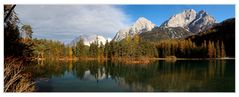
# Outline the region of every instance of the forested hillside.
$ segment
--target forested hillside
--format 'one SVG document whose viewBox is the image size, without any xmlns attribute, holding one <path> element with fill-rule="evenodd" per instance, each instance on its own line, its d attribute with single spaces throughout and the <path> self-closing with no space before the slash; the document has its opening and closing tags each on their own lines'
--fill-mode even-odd
<svg viewBox="0 0 239 97">
<path fill-rule="evenodd" d="M 205 31 L 200 33 L 197 35 L 191 36 L 187 38 L 190 39 L 194 42 L 198 44 L 202 43 L 204 40 L 211 41 L 215 44 L 218 41 L 223 41 L 224 45 L 225 45 L 225 49 L 227 56 L 231 57 L 235 57 L 235 18 L 230 18 L 232 19 L 228 19 L 220 23 L 216 24 L 211 28 Z"/>
</svg>

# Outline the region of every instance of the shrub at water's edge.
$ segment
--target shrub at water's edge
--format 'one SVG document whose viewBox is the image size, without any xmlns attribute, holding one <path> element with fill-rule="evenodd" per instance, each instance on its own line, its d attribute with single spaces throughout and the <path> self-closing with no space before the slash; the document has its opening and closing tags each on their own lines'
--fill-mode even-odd
<svg viewBox="0 0 239 97">
<path fill-rule="evenodd" d="M 21 58 L 9 57 L 4 59 L 4 92 L 30 92 L 35 90 L 34 82 L 31 81 L 31 73 L 25 71 L 26 63 L 26 62 L 22 61 L 25 59 Z"/>
<path fill-rule="evenodd" d="M 19 21 L 18 17 L 14 10 L 14 9 L 16 5 L 4 5 L 4 92 L 27 92 L 34 91 L 35 87 L 31 77 L 31 73 L 30 72 L 26 72 L 25 68 L 27 67 L 29 61 L 31 61 L 32 57 L 32 48 L 33 46 L 31 40 L 32 30 L 30 25 L 25 25 L 24 23 L 22 27 L 18 26 Z M 26 37 L 21 37 L 20 35 L 20 31 L 22 31 L 26 33 Z"/>
</svg>

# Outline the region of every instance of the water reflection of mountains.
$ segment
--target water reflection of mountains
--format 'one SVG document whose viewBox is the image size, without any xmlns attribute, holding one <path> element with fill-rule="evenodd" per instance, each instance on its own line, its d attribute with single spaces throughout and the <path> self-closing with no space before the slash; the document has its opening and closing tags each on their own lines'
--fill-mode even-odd
<svg viewBox="0 0 239 97">
<path fill-rule="evenodd" d="M 55 77 L 63 77 L 67 71 L 71 73 L 78 78 L 82 80 L 96 80 L 98 81 L 106 79 L 112 79 L 117 81 L 119 85 L 130 88 L 134 91 L 235 91 L 235 60 L 200 60 L 188 61 L 184 60 L 184 61 L 169 62 L 161 61 L 156 61 L 151 64 L 143 65 L 128 65 L 117 63 L 113 63 L 109 61 L 105 62 L 89 61 L 74 61 L 76 62 L 68 61 L 69 62 L 61 61 L 50 61 L 38 62 L 38 65 L 34 66 L 31 70 L 34 70 L 35 73 L 32 75 L 36 78 L 41 78 L 45 79 Z"/>
</svg>

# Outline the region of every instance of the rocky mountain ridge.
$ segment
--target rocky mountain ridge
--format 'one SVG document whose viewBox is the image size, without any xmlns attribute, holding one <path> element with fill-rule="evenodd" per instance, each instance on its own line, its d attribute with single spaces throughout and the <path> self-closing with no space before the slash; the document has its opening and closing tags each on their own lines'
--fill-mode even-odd
<svg viewBox="0 0 239 97">
<path fill-rule="evenodd" d="M 181 13 L 179 13 L 171 17 L 163 23 L 160 27 L 168 28 L 169 27 L 181 27 L 193 33 L 198 33 L 202 31 L 204 31 L 209 28 L 212 27 L 213 24 L 216 23 L 216 20 L 206 12 L 203 10 L 199 11 L 198 14 L 195 10 L 191 9 L 187 9 L 189 10 L 186 10 Z"/>
</svg>

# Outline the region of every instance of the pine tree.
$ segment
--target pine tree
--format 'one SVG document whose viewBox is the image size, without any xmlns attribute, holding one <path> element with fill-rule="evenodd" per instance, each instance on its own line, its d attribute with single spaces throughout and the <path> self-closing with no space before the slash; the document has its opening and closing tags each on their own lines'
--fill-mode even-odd
<svg viewBox="0 0 239 97">
<path fill-rule="evenodd" d="M 226 57 L 226 54 L 223 41 L 221 43 L 221 57 Z"/>
<path fill-rule="evenodd" d="M 69 45 L 68 49 L 69 51 L 69 58 L 72 59 L 72 53 L 73 55 L 72 50 L 72 49 Z"/>
<path fill-rule="evenodd" d="M 134 36 L 134 42 L 137 46 L 139 44 L 140 40 L 140 36 L 138 34 Z"/>
<path fill-rule="evenodd" d="M 102 42 L 100 42 L 100 45 L 98 49 L 99 49 L 98 52 L 98 58 L 104 58 L 104 46 Z"/>
<path fill-rule="evenodd" d="M 183 41 L 179 41 L 180 46 L 179 47 L 180 52 L 181 54 L 179 55 L 184 56 L 185 54 L 185 40 L 181 40 Z"/>
<path fill-rule="evenodd" d="M 107 39 L 105 44 L 104 51 L 104 57 L 106 58 L 110 57 L 108 56 L 109 54 L 109 43 Z"/>
<path fill-rule="evenodd" d="M 220 44 L 219 40 L 217 40 L 216 47 L 216 57 L 219 58 L 221 57 L 221 53 L 220 55 L 221 51 L 220 48 Z"/>
<path fill-rule="evenodd" d="M 90 56 L 95 58 L 98 57 L 98 47 L 97 42 L 94 42 L 90 44 L 89 50 L 89 54 Z"/>
<path fill-rule="evenodd" d="M 214 41 L 212 41 L 212 45 L 213 53 L 213 58 L 216 58 L 217 54 L 216 56 L 217 52 L 216 54 L 216 50 L 215 46 Z"/>
<path fill-rule="evenodd" d="M 80 39 L 77 43 L 75 49 L 75 55 L 78 57 L 84 57 L 85 55 L 85 51 L 86 53 L 85 48 L 84 42 L 83 38 L 80 37 Z"/>
<path fill-rule="evenodd" d="M 28 41 L 30 41 L 28 40 L 32 38 L 32 32 L 33 34 L 32 27 L 29 25 L 23 25 L 21 28 L 21 35 L 23 36 L 20 36 L 24 38 L 23 39 L 24 43 Z"/>
<path fill-rule="evenodd" d="M 208 57 L 211 58 L 213 57 L 213 49 L 211 41 L 209 41 L 208 46 Z"/>
</svg>

